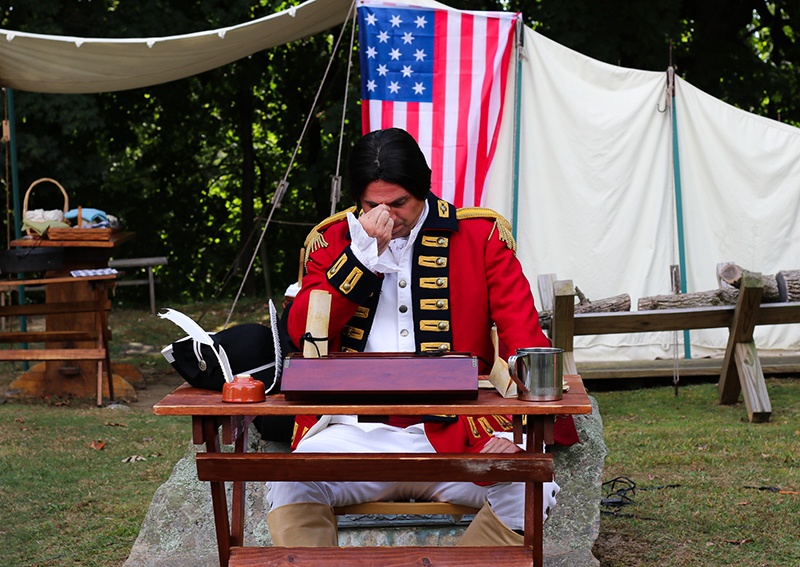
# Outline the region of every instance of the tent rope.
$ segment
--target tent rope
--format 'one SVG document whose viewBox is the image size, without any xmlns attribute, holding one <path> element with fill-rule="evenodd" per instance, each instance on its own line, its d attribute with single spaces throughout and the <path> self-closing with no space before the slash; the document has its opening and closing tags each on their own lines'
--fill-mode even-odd
<svg viewBox="0 0 800 567">
<path fill-rule="evenodd" d="M 349 79 L 351 75 L 352 65 L 352 55 L 354 46 L 356 25 L 355 21 L 351 28 L 351 34 L 349 50 L 348 65 L 346 75 L 347 79 L 345 85 L 343 108 L 340 125 L 339 143 L 336 167 L 336 172 L 332 180 L 331 201 L 331 207 L 330 214 L 333 215 L 341 196 L 341 184 L 342 178 L 340 172 L 340 168 L 346 118 L 346 112 L 349 90 Z"/>
<path fill-rule="evenodd" d="M 3 131 L 2 142 L 5 147 L 5 170 L 4 174 L 6 209 L 6 241 L 10 250 L 12 220 L 11 222 L 11 201 L 10 203 L 11 191 L 8 189 L 11 187 L 10 172 L 10 130 L 7 137 L 8 121 L 8 96 L 7 89 L 3 87 L 3 104 L 4 110 L 2 124 Z"/>
<path fill-rule="evenodd" d="M 227 316 L 223 329 L 227 329 L 248 277 L 251 271 L 267 230 L 275 211 L 279 206 L 288 186 L 288 177 L 292 168 L 317 104 L 322 92 L 323 87 L 328 76 L 346 28 L 348 20 L 353 19 L 353 27 L 355 27 L 355 0 L 351 4 L 336 42 L 332 50 L 331 56 L 316 93 L 302 130 L 284 175 L 273 196 L 271 209 L 262 230 L 236 295 Z M 338 163 L 341 159 L 341 135 L 339 153 L 337 157 L 337 174 L 338 172 Z M 348 64 L 348 74 L 346 79 L 348 85 L 351 66 Z M 346 114 L 346 100 L 341 111 Z M 348 59 L 352 60 L 352 48 Z"/>
</svg>

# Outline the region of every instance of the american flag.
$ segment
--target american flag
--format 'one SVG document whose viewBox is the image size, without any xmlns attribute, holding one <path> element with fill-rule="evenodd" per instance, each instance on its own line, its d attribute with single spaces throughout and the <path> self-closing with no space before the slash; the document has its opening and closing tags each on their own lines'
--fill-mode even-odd
<svg viewBox="0 0 800 567">
<path fill-rule="evenodd" d="M 496 148 L 514 43 L 514 33 L 519 14 L 496 12 L 475 12 L 369 4 L 358 7 L 362 103 L 362 129 L 364 133 L 388 127 L 402 127 L 415 137 L 425 154 L 433 173 L 432 192 L 458 206 L 481 206 L 486 189 L 485 185 Z"/>
</svg>

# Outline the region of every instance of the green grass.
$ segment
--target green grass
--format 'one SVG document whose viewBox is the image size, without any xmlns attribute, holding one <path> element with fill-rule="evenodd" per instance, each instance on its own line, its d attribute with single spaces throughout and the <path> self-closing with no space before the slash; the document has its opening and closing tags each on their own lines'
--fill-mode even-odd
<svg viewBox="0 0 800 567">
<path fill-rule="evenodd" d="M 121 565 L 127 557 L 156 488 L 167 479 L 175 463 L 186 451 L 189 441 L 189 423 L 186 419 L 156 417 L 148 412 L 96 408 L 88 404 L 58 405 L 7 403 L 0 407 L 0 428 L 4 432 L 0 441 L 0 541 L 0 566 Z M 146 459 L 125 462 L 132 455 Z"/>
<path fill-rule="evenodd" d="M 638 485 L 635 494 L 628 493 L 636 503 L 619 508 L 617 515 L 603 515 L 601 522 L 601 535 L 595 550 L 605 566 L 701 566 L 732 565 L 797 567 L 800 562 L 800 486 L 800 379 L 767 379 L 773 413 L 769 423 L 749 424 L 744 406 L 718 406 L 715 384 L 697 384 L 680 388 L 677 398 L 671 388 L 596 393 L 605 427 L 604 436 L 609 449 L 604 475 L 606 481 L 622 475 L 631 479 Z M 762 486 L 796 494 L 759 490 Z"/>
<path fill-rule="evenodd" d="M 625 475 L 637 484 L 632 503 L 619 509 L 617 515 L 603 515 L 595 552 L 604 567 L 663 566 L 741 566 L 800 567 L 800 495 L 747 488 L 764 486 L 800 492 L 800 378 L 780 378 L 767 380 L 773 413 L 769 423 L 750 424 L 744 406 L 718 406 L 715 384 L 699 383 L 680 387 L 678 398 L 671 387 L 589 392 L 598 399 L 608 447 L 604 481 Z M 128 411 L 94 407 L 92 402 L 53 400 L 0 404 L 0 567 L 91 565 L 95 567 L 121 567 L 135 540 L 156 489 L 168 478 L 175 463 L 183 456 L 190 441 L 190 420 L 153 416 L 147 407 Z M 135 364 L 151 385 L 176 375 L 159 354 L 159 348 L 183 335 L 175 325 L 151 315 L 146 310 L 114 309 L 111 316 L 113 361 Z M 208 330 L 218 330 L 224 324 L 229 304 L 199 305 L 177 307 L 197 320 Z M 262 302 L 245 302 L 237 308 L 233 322 L 266 321 L 266 305 Z M 0 393 L 20 371 L 20 365 L 0 364 Z M 147 460 L 122 462 L 135 454 Z"/>
</svg>

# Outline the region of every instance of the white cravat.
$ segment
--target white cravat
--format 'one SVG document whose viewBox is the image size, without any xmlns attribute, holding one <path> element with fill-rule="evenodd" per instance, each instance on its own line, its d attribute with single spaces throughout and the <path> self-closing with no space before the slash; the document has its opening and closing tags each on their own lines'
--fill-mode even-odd
<svg viewBox="0 0 800 567">
<path fill-rule="evenodd" d="M 352 241 L 351 248 L 360 262 L 375 273 L 382 273 L 384 277 L 375 318 L 366 343 L 365 352 L 414 352 L 416 348 L 414 334 L 413 307 L 411 290 L 412 284 L 411 273 L 413 256 L 412 252 L 414 243 L 428 213 L 428 205 L 426 201 L 417 223 L 408 237 L 392 239 L 383 254 L 377 256 L 377 242 L 375 238 L 368 235 L 352 213 L 348 213 L 347 217 Z"/>
</svg>

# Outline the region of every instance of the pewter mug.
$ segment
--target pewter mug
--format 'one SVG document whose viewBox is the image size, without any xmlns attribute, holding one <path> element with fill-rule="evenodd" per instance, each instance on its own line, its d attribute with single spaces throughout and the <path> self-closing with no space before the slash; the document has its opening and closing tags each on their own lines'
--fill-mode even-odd
<svg viewBox="0 0 800 567">
<path fill-rule="evenodd" d="M 546 347 L 531 347 L 517 350 L 515 355 L 510 356 L 508 362 L 511 376 L 517 384 L 518 392 L 518 399 L 529 401 L 555 401 L 563 399 L 563 349 Z"/>
</svg>

